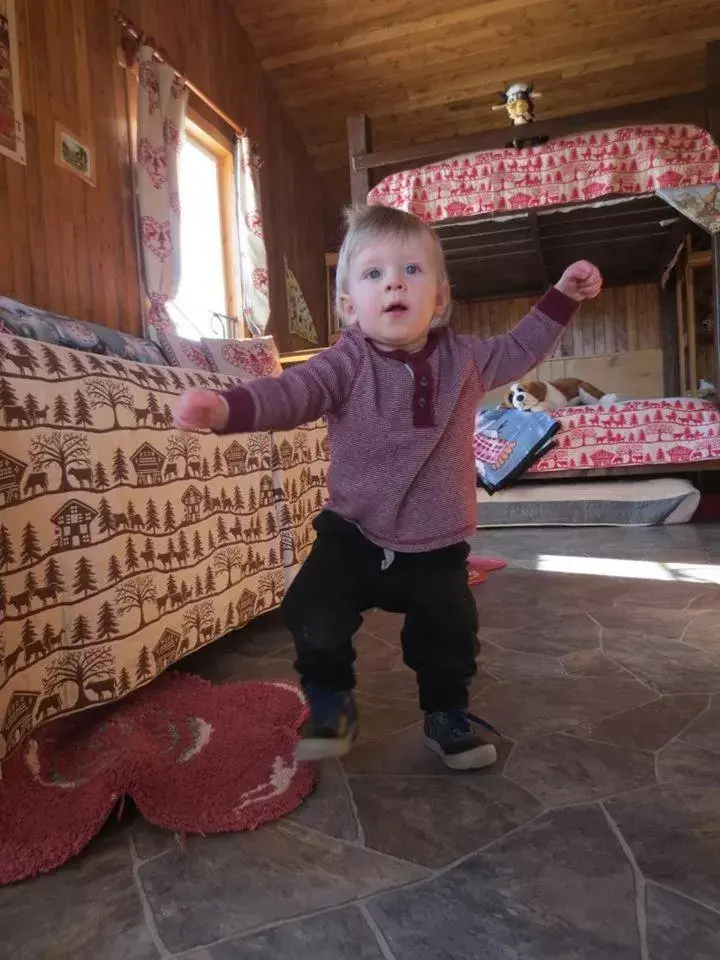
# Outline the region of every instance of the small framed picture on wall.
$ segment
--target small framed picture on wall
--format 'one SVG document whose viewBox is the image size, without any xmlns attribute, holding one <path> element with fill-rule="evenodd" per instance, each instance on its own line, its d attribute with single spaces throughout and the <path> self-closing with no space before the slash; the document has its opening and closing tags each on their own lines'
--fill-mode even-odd
<svg viewBox="0 0 720 960">
<path fill-rule="evenodd" d="M 68 129 L 62 124 L 58 122 L 56 126 L 55 161 L 58 165 L 70 171 L 90 185 L 95 187 L 95 157 L 93 147 Z"/>
</svg>

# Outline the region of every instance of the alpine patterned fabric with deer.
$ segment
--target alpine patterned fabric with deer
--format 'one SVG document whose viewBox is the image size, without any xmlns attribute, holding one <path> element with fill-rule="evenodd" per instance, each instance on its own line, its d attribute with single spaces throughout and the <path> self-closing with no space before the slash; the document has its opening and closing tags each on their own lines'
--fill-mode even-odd
<svg viewBox="0 0 720 960">
<path fill-rule="evenodd" d="M 318 422 L 287 433 L 259 433 L 229 437 L 174 431 L 171 413 L 178 395 L 192 385 L 223 389 L 237 382 L 223 375 L 140 364 L 0 335 L 0 405 L 5 419 L 0 435 L 0 761 L 40 722 L 121 697 L 151 679 L 186 654 L 278 605 L 314 537 L 311 522 L 324 502 L 329 453 L 324 423 Z"/>
</svg>

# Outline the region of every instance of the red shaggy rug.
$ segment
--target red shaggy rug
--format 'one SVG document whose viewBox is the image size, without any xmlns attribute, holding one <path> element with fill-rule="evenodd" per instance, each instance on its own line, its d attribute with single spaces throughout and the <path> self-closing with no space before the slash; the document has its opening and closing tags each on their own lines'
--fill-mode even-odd
<svg viewBox="0 0 720 960">
<path fill-rule="evenodd" d="M 296 763 L 294 749 L 307 707 L 298 686 L 287 681 L 248 682 L 214 686 L 197 677 L 170 673 L 115 706 L 87 712 L 43 727 L 5 762 L 0 787 L 0 883 L 11 883 L 57 867 L 82 850 L 103 825 L 120 799 L 128 794 L 149 822 L 182 834 L 251 830 L 292 812 L 315 787 L 313 765 Z"/>
</svg>

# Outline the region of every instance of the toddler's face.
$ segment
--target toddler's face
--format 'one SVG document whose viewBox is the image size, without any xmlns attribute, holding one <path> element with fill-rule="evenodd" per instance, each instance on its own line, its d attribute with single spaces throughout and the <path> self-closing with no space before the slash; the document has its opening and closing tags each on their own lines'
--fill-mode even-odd
<svg viewBox="0 0 720 960">
<path fill-rule="evenodd" d="M 383 349 L 420 349 L 425 343 L 433 318 L 443 313 L 447 305 L 449 295 L 448 286 L 438 280 L 438 270 L 435 252 L 431 239 L 423 234 L 403 242 L 393 239 L 377 240 L 360 247 L 351 261 L 348 276 L 348 293 L 342 299 L 345 321 L 351 323 L 358 323 L 363 333 Z"/>
</svg>

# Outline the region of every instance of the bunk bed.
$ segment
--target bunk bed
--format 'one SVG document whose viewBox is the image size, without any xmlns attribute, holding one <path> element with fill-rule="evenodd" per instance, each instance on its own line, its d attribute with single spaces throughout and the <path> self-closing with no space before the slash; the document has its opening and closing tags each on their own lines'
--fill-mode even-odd
<svg viewBox="0 0 720 960">
<path fill-rule="evenodd" d="M 571 332 L 559 343 L 557 355 L 536 370 L 538 379 L 577 375 L 630 399 L 608 408 L 591 407 L 557 412 L 562 427 L 552 448 L 527 475 L 573 478 L 627 473 L 692 472 L 720 465 L 720 263 L 720 40 L 706 47 L 706 89 L 695 93 L 534 123 L 522 128 L 484 131 L 475 135 L 384 150 L 373 150 L 371 123 L 365 115 L 347 118 L 352 202 L 380 203 L 409 211 L 432 223 L 444 248 L 455 299 L 498 300 L 537 295 L 573 260 L 585 256 L 597 263 L 611 287 L 651 282 L 658 285 L 662 348 L 637 360 L 649 368 L 643 385 L 635 391 L 627 376 L 627 353 L 603 357 L 573 357 Z M 697 368 L 686 342 L 696 326 L 693 311 L 684 309 L 684 297 L 691 288 L 692 272 L 699 261 L 712 268 L 713 329 L 706 332 L 715 394 L 707 400 L 698 395 Z M 514 147 L 511 140 L 526 135 L 528 146 Z M 531 146 L 529 137 L 540 138 L 541 145 Z"/>
</svg>

